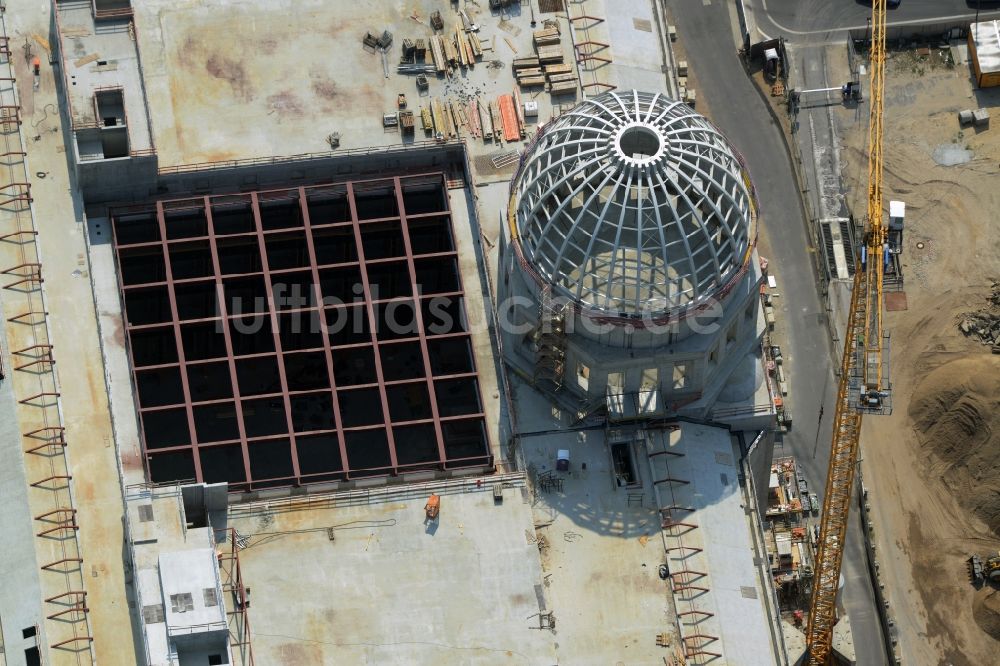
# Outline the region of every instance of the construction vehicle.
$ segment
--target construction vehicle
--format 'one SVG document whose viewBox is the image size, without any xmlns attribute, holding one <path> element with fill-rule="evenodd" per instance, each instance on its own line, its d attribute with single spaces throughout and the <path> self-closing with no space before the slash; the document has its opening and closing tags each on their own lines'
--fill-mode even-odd
<svg viewBox="0 0 1000 666">
<path fill-rule="evenodd" d="M 985 560 L 980 556 L 975 554 L 970 557 L 968 561 L 971 576 L 973 584 L 980 585 L 987 581 L 994 583 L 1000 584 L 1000 551 L 994 556 L 988 556 Z"/>
<path fill-rule="evenodd" d="M 883 160 L 883 106 L 886 39 L 886 0 L 873 0 L 872 5 L 872 35 L 870 57 L 870 90 L 867 213 L 859 269 L 855 273 L 844 345 L 833 430 L 833 439 L 827 476 L 809 615 L 806 633 L 808 664 L 815 666 L 825 666 L 831 659 L 833 629 L 837 619 L 836 604 L 854 477 L 857 465 L 863 414 L 886 414 L 891 412 L 891 387 L 888 377 L 888 336 L 883 328 L 882 313 L 884 269 L 890 257 L 882 190 Z"/>
</svg>

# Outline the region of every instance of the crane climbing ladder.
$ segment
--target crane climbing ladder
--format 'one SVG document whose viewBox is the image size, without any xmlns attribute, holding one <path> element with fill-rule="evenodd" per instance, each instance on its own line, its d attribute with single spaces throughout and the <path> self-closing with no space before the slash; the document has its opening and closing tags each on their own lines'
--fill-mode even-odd
<svg viewBox="0 0 1000 666">
<path fill-rule="evenodd" d="M 808 664 L 817 666 L 829 664 L 831 657 L 833 628 L 837 620 L 836 604 L 854 477 L 857 464 L 863 414 L 888 414 L 891 410 L 891 387 L 888 377 L 889 363 L 888 335 L 883 326 L 882 309 L 885 268 L 891 261 L 887 226 L 884 220 L 882 187 L 883 163 L 883 118 L 886 0 L 875 0 L 872 4 L 872 39 L 870 53 L 870 103 L 867 219 L 860 260 L 861 270 L 856 270 L 844 344 L 832 440 L 807 631 Z"/>
</svg>

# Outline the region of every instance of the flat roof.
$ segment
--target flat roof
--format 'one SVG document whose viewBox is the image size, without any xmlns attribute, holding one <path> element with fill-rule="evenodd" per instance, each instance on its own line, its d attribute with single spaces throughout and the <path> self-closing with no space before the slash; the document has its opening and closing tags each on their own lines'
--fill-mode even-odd
<svg viewBox="0 0 1000 666">
<path fill-rule="evenodd" d="M 255 660 L 264 664 L 484 664 L 503 663 L 548 666 L 557 663 L 553 645 L 560 637 L 539 629 L 538 614 L 544 609 L 543 583 L 530 506 L 526 501 L 523 476 L 501 477 L 503 500 L 495 503 L 491 485 L 468 480 L 408 487 L 386 486 L 369 500 L 359 491 L 312 503 L 303 498 L 231 506 L 228 521 L 246 542 L 239 554 L 243 582 L 253 590 L 249 611 Z M 441 495 L 439 520 L 426 522 L 424 504 L 431 491 Z"/>
<path fill-rule="evenodd" d="M 664 557 L 650 475 L 641 463 L 632 467 L 638 487 L 619 486 L 603 430 L 551 432 L 553 405 L 529 387 L 516 380 L 517 418 L 524 432 L 541 431 L 546 434 L 521 436 L 520 441 L 526 464 L 533 474 L 535 494 L 532 507 L 546 583 L 545 594 L 549 609 L 555 614 L 558 646 L 553 664 L 614 664 L 622 660 L 636 664 L 660 663 L 666 651 L 655 643 L 657 634 L 666 634 L 671 644 L 676 645 L 676 617 L 668 586 L 657 574 Z M 556 469 L 559 450 L 570 449 L 569 469 L 563 473 Z M 630 437 L 622 443 L 623 455 L 641 446 L 636 438 Z"/>
<path fill-rule="evenodd" d="M 1000 72 L 1000 20 L 994 20 L 975 23 L 970 27 L 970 35 L 974 43 L 975 51 L 974 55 L 979 67 L 979 71 L 985 73 Z"/>
<path fill-rule="evenodd" d="M 534 52 L 527 13 L 513 3 L 504 14 L 491 11 L 487 3 L 464 3 L 462 8 L 478 26 L 485 53 L 475 65 L 445 77 L 428 72 L 429 89 L 418 91 L 414 75 L 397 73 L 403 39 L 427 41 L 435 33 L 430 24 L 431 13 L 441 11 L 445 36 L 462 23 L 453 5 L 434 0 L 351 2 L 300 0 L 294 3 L 236 3 L 226 0 L 181 4 L 167 0 L 150 0 L 135 4 L 135 24 L 141 46 L 143 74 L 161 167 L 236 159 L 323 152 L 329 150 L 327 136 L 338 131 L 341 150 L 413 142 L 433 138 L 423 131 L 418 108 L 429 108 L 431 98 L 453 101 L 467 114 L 467 101 L 476 96 L 483 105 L 515 89 L 511 60 Z M 383 114 L 396 112 L 399 93 L 407 95 L 408 109 L 417 112 L 415 133 L 408 135 L 382 125 Z M 540 103 L 538 123 L 552 116 L 553 103 L 573 103 L 577 94 L 554 97 L 535 88 L 523 97 Z M 395 37 L 386 54 L 385 74 L 381 55 L 361 42 L 367 31 L 380 35 L 386 29 Z M 475 156 L 502 152 L 503 144 L 486 143 L 461 127 Z M 562 29 L 563 63 L 574 63 L 566 18 L 558 18 Z M 538 12 L 538 30 L 543 20 L 560 16 Z M 484 173 L 498 170 L 486 160 Z"/>
<path fill-rule="evenodd" d="M 721 654 L 727 664 L 770 666 L 778 662 L 775 647 L 778 640 L 777 611 L 771 605 L 771 593 L 765 582 L 770 576 L 764 544 L 756 539 L 755 513 L 751 495 L 741 487 L 738 447 L 730 432 L 721 428 L 685 422 L 665 431 L 650 431 L 647 450 L 664 519 L 668 564 L 675 581 L 674 597 L 687 647 L 709 654 Z"/>
</svg>

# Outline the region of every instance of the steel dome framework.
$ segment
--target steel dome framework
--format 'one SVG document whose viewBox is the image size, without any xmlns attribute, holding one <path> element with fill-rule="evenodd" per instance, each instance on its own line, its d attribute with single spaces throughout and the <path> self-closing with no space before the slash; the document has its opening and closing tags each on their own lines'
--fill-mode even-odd
<svg viewBox="0 0 1000 666">
<path fill-rule="evenodd" d="M 747 266 L 755 236 L 755 203 L 750 179 L 737 152 L 709 121 L 686 105 L 659 94 L 632 91 L 608 93 L 586 100 L 545 127 L 525 153 L 511 189 L 510 230 L 526 267 L 537 279 L 597 316 L 662 318 L 699 305 L 726 287 Z"/>
</svg>

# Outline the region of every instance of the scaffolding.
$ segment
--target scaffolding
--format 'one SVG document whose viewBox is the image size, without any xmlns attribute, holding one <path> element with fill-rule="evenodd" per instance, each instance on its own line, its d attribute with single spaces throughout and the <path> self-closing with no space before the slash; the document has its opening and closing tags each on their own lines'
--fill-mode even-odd
<svg viewBox="0 0 1000 666">
<path fill-rule="evenodd" d="M 546 285 L 542 290 L 539 306 L 539 322 L 531 335 L 535 352 L 534 381 L 537 386 L 544 386 L 555 391 L 562 390 L 565 373 L 565 321 L 566 303 L 553 299 L 550 286 Z"/>
<path fill-rule="evenodd" d="M 239 559 L 240 539 L 235 528 L 230 528 L 214 530 L 217 543 L 217 554 L 223 593 L 229 595 L 229 603 L 226 604 L 227 622 L 229 628 L 230 646 L 234 659 L 244 666 L 254 666 L 250 622 L 246 611 L 250 605 L 249 589 L 245 586 Z"/>
</svg>

